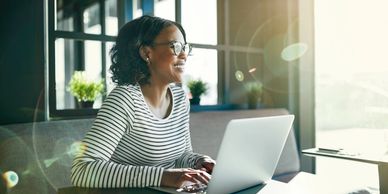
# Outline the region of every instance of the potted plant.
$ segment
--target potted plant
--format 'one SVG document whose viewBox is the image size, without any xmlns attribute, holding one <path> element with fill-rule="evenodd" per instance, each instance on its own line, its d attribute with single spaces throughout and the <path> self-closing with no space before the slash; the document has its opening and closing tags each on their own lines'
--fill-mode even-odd
<svg viewBox="0 0 388 194">
<path fill-rule="evenodd" d="M 245 84 L 246 94 L 247 94 L 248 106 L 249 109 L 256 109 L 258 104 L 261 100 L 261 98 L 263 87 L 262 83 L 258 81 L 253 81 L 255 82 L 249 82 Z"/>
<path fill-rule="evenodd" d="M 195 105 L 199 105 L 200 101 L 200 99 L 201 95 L 206 93 L 208 89 L 207 84 L 207 83 L 199 79 L 200 80 L 190 80 L 187 85 L 190 91 L 192 97 L 190 100 L 190 104 Z"/>
<path fill-rule="evenodd" d="M 96 82 L 95 82 L 88 80 L 85 71 L 75 71 L 68 85 L 68 91 L 76 98 L 78 102 L 78 106 L 81 108 L 92 108 L 93 104 L 97 97 L 98 97 L 103 94 L 104 88 L 103 80 Z"/>
</svg>

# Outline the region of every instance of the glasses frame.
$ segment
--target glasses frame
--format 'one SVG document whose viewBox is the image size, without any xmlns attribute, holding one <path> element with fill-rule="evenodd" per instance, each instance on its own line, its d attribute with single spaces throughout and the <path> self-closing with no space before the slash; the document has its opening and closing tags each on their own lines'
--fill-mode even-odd
<svg viewBox="0 0 388 194">
<path fill-rule="evenodd" d="M 156 46 L 165 45 L 169 45 L 169 47 L 173 50 L 174 54 L 175 55 L 177 56 L 180 55 L 183 51 L 186 55 L 191 56 L 192 54 L 192 48 L 193 48 L 191 44 L 187 43 L 184 44 L 178 41 L 169 41 L 171 42 L 159 43 L 152 43 L 151 46 Z M 188 48 L 188 52 L 187 50 Z M 179 46 L 181 47 L 178 47 Z"/>
</svg>

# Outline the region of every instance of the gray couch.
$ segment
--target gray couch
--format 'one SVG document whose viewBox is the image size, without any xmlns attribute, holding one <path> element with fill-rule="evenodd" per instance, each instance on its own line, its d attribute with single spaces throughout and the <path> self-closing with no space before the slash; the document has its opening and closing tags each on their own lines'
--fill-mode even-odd
<svg viewBox="0 0 388 194">
<path fill-rule="evenodd" d="M 19 180 L 18 184 L 8 192 L 10 193 L 31 194 L 48 194 L 55 193 L 58 188 L 71 186 L 70 179 L 70 170 L 72 158 L 76 150 L 78 141 L 82 139 L 86 132 L 91 126 L 94 119 L 80 119 L 76 120 L 66 120 L 19 124 L 0 126 L 0 171 L 8 171 L 12 170 L 18 174 Z M 193 112 L 190 116 L 191 134 L 193 147 L 195 152 L 206 154 L 215 158 L 227 123 L 231 119 L 236 118 L 257 117 L 287 114 L 287 111 L 283 109 L 257 109 L 259 110 L 225 111 Z M 290 180 L 300 169 L 299 158 L 293 130 L 289 136 L 277 167 L 274 178 L 275 179 L 286 182 Z"/>
</svg>

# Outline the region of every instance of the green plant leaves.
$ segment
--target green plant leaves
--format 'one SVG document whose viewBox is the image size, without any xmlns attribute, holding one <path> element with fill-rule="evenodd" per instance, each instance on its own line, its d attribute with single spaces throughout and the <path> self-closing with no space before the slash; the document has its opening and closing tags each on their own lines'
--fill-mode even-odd
<svg viewBox="0 0 388 194">
<path fill-rule="evenodd" d="M 187 85 L 193 97 L 195 96 L 199 96 L 198 97 L 207 92 L 208 88 L 207 83 L 201 80 L 190 80 Z"/>
<path fill-rule="evenodd" d="M 95 100 L 98 96 L 103 94 L 104 90 L 104 84 L 103 80 L 97 82 L 93 82 L 88 80 L 84 71 L 75 71 L 68 85 L 68 90 L 72 95 L 76 97 L 78 101 L 95 101 Z"/>
</svg>

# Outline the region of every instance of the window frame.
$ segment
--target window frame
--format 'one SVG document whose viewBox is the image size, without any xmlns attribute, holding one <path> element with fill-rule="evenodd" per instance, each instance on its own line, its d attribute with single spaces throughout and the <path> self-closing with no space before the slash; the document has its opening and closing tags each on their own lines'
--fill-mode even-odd
<svg viewBox="0 0 388 194">
<path fill-rule="evenodd" d="M 57 109 L 56 90 L 55 70 L 56 71 L 55 41 L 60 38 L 76 41 L 100 41 L 101 45 L 101 60 L 102 70 L 101 75 L 104 79 L 106 75 L 106 58 L 105 54 L 106 50 L 106 42 L 115 42 L 115 36 L 105 35 L 106 30 L 105 19 L 105 4 L 106 0 L 95 0 L 97 1 L 90 0 L 84 4 L 98 3 L 99 5 L 100 13 L 99 14 L 101 26 L 101 34 L 92 34 L 81 32 L 75 31 L 71 31 L 59 30 L 55 29 L 56 17 L 56 0 L 48 0 L 48 64 L 48 99 L 49 97 L 48 103 L 49 119 L 59 119 L 63 117 L 70 118 L 79 118 L 83 116 L 88 117 L 96 115 L 98 109 Z M 76 52 L 79 56 L 75 59 L 80 61 L 80 66 L 84 66 L 84 55 L 83 50 L 84 46 L 84 42 L 78 42 L 76 48 L 81 51 Z M 81 13 L 78 19 L 81 19 L 81 22 L 83 17 Z M 81 26 L 81 24 L 77 24 Z"/>
</svg>

